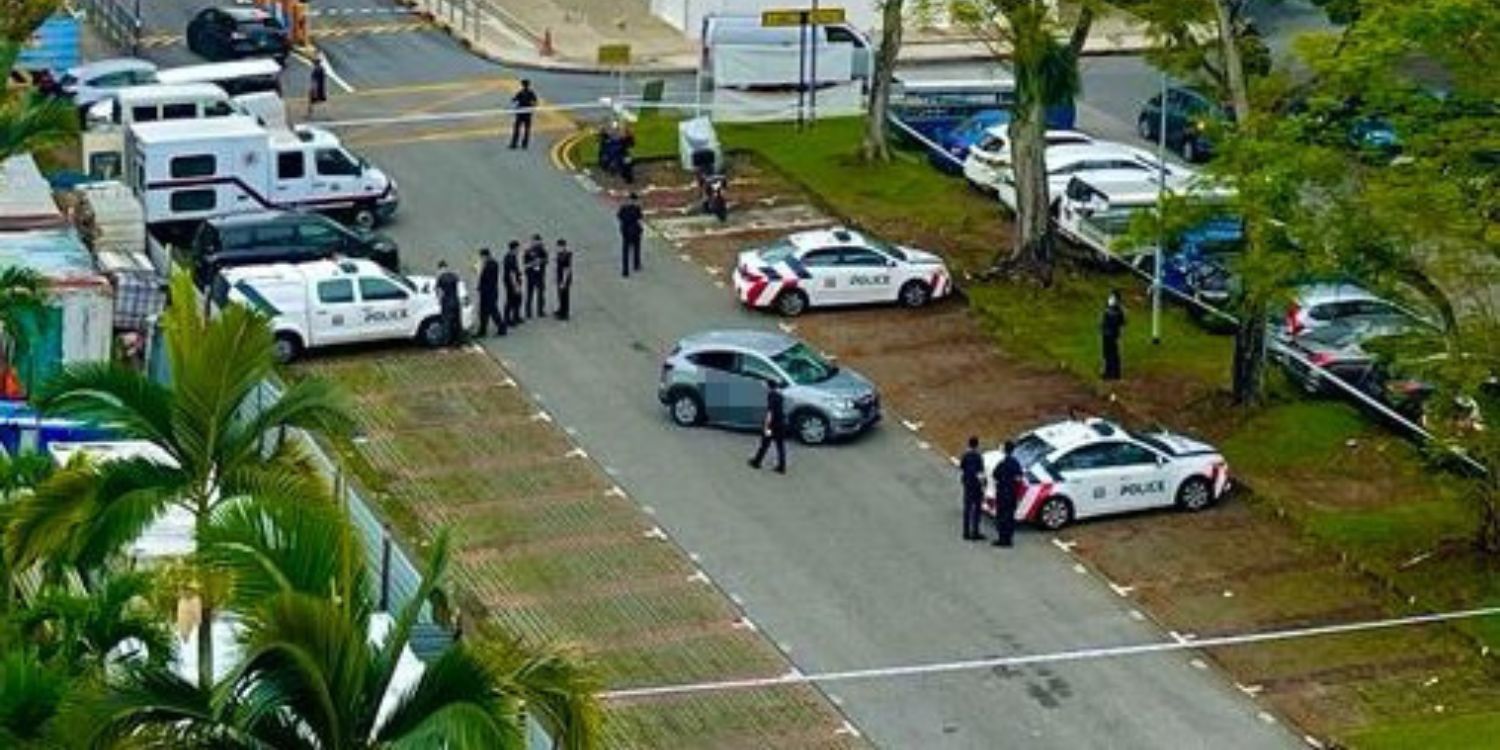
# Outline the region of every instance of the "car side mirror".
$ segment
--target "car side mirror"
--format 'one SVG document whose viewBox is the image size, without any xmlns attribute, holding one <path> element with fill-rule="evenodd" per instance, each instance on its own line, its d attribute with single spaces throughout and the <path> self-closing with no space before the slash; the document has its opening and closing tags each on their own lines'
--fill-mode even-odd
<svg viewBox="0 0 1500 750">
<path fill-rule="evenodd" d="M 896 261 L 888 259 L 885 264 L 887 268 L 893 268 L 897 266 Z"/>
</svg>

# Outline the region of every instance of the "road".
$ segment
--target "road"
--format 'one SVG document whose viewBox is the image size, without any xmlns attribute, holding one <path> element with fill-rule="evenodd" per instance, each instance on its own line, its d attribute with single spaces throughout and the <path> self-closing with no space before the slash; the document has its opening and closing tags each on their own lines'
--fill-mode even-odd
<svg viewBox="0 0 1500 750">
<path fill-rule="evenodd" d="M 1024 533 L 1016 550 L 1005 551 L 959 542 L 956 480 L 948 464 L 891 423 L 848 445 L 792 452 L 788 477 L 754 472 L 743 465 L 754 438 L 725 432 L 674 429 L 655 400 L 654 387 L 660 356 L 684 333 L 720 326 L 770 328 L 774 320 L 740 311 L 729 294 L 658 242 L 647 243 L 646 274 L 625 282 L 617 277 L 610 206 L 546 160 L 546 135 L 528 151 L 507 151 L 495 138 L 472 135 L 453 139 L 369 139 L 362 152 L 401 180 L 404 202 L 392 232 L 409 266 L 425 270 L 441 259 L 470 268 L 473 248 L 531 234 L 566 238 L 580 251 L 574 322 L 532 321 L 488 347 L 600 463 L 684 545 L 805 673 L 1157 641 L 1167 636 L 1136 617 L 1101 581 L 1083 573 L 1042 534 Z M 1048 748 L 1283 748 L 1296 742 L 1217 674 L 1194 666 L 1187 655 L 1156 656 L 839 686 L 831 692 L 857 725 L 879 746 L 895 748 L 988 748 L 1019 745 Z M 341 77 L 358 91 L 405 86 L 412 92 L 402 107 L 441 106 L 438 94 L 418 94 L 423 86 L 454 79 L 512 77 L 515 73 L 476 59 L 434 30 L 332 37 L 320 45 Z M 606 79 L 531 73 L 543 94 L 561 102 L 591 100 L 613 87 Z M 1088 75 L 1121 77 L 1110 95 L 1136 102 L 1122 81 L 1151 85 L 1128 61 L 1107 61 Z M 153 0 L 152 28 L 185 24 L 189 9 Z M 175 48 L 150 53 L 163 61 L 181 62 Z"/>
</svg>

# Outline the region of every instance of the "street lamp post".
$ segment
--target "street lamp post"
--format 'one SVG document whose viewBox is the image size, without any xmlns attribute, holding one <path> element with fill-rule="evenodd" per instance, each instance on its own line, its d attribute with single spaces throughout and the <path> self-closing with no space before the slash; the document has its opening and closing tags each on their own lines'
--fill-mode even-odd
<svg viewBox="0 0 1500 750">
<path fill-rule="evenodd" d="M 1167 178 L 1166 159 L 1168 92 L 1168 78 L 1164 71 L 1161 75 L 1161 85 L 1158 130 L 1157 154 L 1158 160 L 1158 235 L 1154 253 L 1152 293 L 1152 344 L 1159 344 L 1161 340 L 1160 325 L 1163 264 L 1163 248 L 1166 237 L 1164 212 L 1165 208 L 1165 183 Z"/>
</svg>

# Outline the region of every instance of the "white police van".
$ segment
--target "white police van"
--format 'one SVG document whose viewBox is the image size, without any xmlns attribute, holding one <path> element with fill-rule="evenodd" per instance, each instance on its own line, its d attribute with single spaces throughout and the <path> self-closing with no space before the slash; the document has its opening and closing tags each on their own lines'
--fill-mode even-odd
<svg viewBox="0 0 1500 750">
<path fill-rule="evenodd" d="M 953 292 L 952 278 L 942 259 L 933 253 L 888 243 L 849 229 L 835 228 L 794 233 L 770 245 L 741 252 L 734 276 L 735 292 L 742 304 L 752 308 L 773 309 L 782 314 L 793 317 L 812 307 L 898 302 L 908 307 L 919 307 Z"/>
<path fill-rule="evenodd" d="M 1019 488 L 1016 520 L 1031 522 L 1045 529 L 1056 530 L 1077 519 L 1172 506 L 1191 512 L 1206 508 L 1224 496 L 1230 484 L 1227 460 L 1213 446 L 1164 430 L 1148 433 L 1130 431 L 1105 419 L 1069 419 L 1040 427 L 1016 439 L 1014 451 L 1023 471 L 1023 487 Z M 1003 450 L 984 454 L 987 479 L 1003 458 Z M 993 516 L 995 491 L 992 481 L 986 492 L 986 511 Z"/>
<path fill-rule="evenodd" d="M 390 340 L 414 339 L 429 346 L 441 345 L 448 339 L 432 277 L 408 277 L 388 270 L 373 261 L 358 258 L 232 267 L 222 270 L 212 286 L 213 300 L 221 307 L 231 302 L 248 305 L 269 316 L 276 339 L 277 360 L 290 361 L 308 349 L 334 345 Z M 466 329 L 473 321 L 473 312 L 467 291 L 460 285 L 461 321 Z"/>
</svg>

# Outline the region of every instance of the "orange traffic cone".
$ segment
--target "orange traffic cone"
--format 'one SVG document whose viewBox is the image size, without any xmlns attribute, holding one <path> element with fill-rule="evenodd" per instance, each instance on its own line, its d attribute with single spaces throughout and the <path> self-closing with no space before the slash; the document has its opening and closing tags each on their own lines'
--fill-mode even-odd
<svg viewBox="0 0 1500 750">
<path fill-rule="evenodd" d="M 548 57 L 555 55 L 555 51 L 552 39 L 552 33 L 549 27 L 545 29 L 539 48 L 539 53 L 541 56 Z"/>
</svg>

